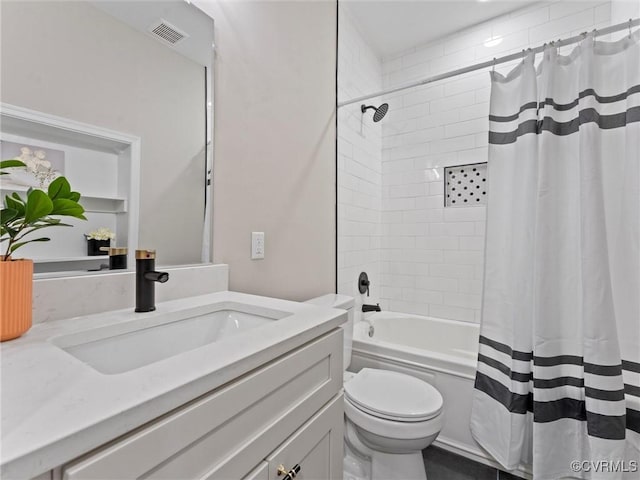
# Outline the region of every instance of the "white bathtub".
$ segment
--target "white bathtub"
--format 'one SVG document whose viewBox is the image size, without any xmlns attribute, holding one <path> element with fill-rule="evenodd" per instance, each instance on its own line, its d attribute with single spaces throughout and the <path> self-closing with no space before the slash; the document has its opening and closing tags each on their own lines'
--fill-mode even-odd
<svg viewBox="0 0 640 480">
<path fill-rule="evenodd" d="M 444 400 L 445 421 L 443 429 L 434 444 L 440 447 L 480 462 L 495 466 L 495 462 L 483 451 L 471 436 L 469 425 L 478 346 L 479 325 L 471 323 L 390 312 L 382 312 L 365 315 L 365 320 L 356 323 L 354 329 L 353 354 L 350 370 L 356 372 L 365 367 L 380 368 L 409 374 L 427 381 L 440 391 Z M 373 336 L 369 336 L 370 326 L 373 326 Z"/>
</svg>

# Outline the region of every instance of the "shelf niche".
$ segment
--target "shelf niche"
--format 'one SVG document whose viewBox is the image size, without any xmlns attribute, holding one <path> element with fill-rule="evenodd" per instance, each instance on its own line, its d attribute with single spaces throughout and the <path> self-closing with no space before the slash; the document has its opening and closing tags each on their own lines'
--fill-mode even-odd
<svg viewBox="0 0 640 480">
<path fill-rule="evenodd" d="M 71 224 L 74 228 L 51 228 L 46 232 L 51 242 L 29 244 L 19 250 L 20 257 L 33 258 L 35 273 L 45 273 L 95 270 L 108 261 L 108 257 L 86 257 L 87 249 L 84 233 L 106 226 L 116 233 L 116 239 L 111 246 L 127 247 L 132 254 L 138 243 L 140 147 L 140 138 L 130 135 L 20 107 L 2 103 L 0 107 L 0 140 L 65 151 L 65 174 L 73 188 L 82 194 L 80 202 L 85 209 L 87 221 L 64 217 L 63 222 Z M 29 187 L 2 182 L 0 186 L 2 197 L 13 192 L 19 192 L 23 197 Z"/>
</svg>

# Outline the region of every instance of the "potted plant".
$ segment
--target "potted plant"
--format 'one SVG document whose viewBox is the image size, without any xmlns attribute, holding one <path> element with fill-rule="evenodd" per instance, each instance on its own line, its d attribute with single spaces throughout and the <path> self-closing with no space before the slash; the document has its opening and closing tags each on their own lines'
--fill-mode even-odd
<svg viewBox="0 0 640 480">
<path fill-rule="evenodd" d="M 12 254 L 21 247 L 32 242 L 45 242 L 51 240 L 46 237 L 31 238 L 31 234 L 44 228 L 59 226 L 72 226 L 61 222 L 58 217 L 72 217 L 86 220 L 83 207 L 79 203 L 80 193 L 72 191 L 66 178 L 61 176 L 52 181 L 48 187 L 47 191 L 30 188 L 24 198 L 16 192 L 5 196 L 0 216 L 1 225 L 0 234 L 0 243 L 2 250 L 0 257 L 0 283 L 1 287 L 0 320 L 0 341 L 9 340 L 20 336 L 30 328 L 32 323 L 32 291 L 33 261 L 26 259 L 13 259 Z M 23 162 L 14 159 L 0 162 L 0 174 L 5 174 L 4 169 L 25 166 Z"/>
</svg>

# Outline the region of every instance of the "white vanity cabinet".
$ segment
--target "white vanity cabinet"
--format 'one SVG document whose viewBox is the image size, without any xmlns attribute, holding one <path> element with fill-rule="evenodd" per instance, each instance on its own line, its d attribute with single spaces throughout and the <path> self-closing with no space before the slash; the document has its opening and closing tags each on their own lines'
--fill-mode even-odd
<svg viewBox="0 0 640 480">
<path fill-rule="evenodd" d="M 298 463 L 302 468 L 296 479 L 329 480 L 342 478 L 343 399 L 342 394 L 342 330 L 336 329 L 201 397 L 63 466 L 53 477 L 61 475 L 64 480 L 97 479 L 196 479 L 263 480 L 282 479 L 286 474 L 277 475 L 280 465 L 288 472 Z"/>
</svg>

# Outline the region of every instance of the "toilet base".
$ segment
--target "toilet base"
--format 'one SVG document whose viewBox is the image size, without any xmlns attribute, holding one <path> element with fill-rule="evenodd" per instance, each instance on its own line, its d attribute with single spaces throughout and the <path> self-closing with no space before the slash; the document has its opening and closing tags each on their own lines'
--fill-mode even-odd
<svg viewBox="0 0 640 480">
<path fill-rule="evenodd" d="M 411 453 L 386 453 L 372 449 L 365 445 L 357 435 L 354 426 L 351 422 L 345 421 L 344 461 L 344 480 L 427 480 L 422 451 L 418 450 Z"/>
<path fill-rule="evenodd" d="M 360 458 L 352 452 L 345 451 L 344 464 L 344 480 L 427 480 L 422 453 L 416 452 L 409 454 L 388 454 L 380 452 L 376 452 L 370 459 L 364 459 Z"/>
</svg>

